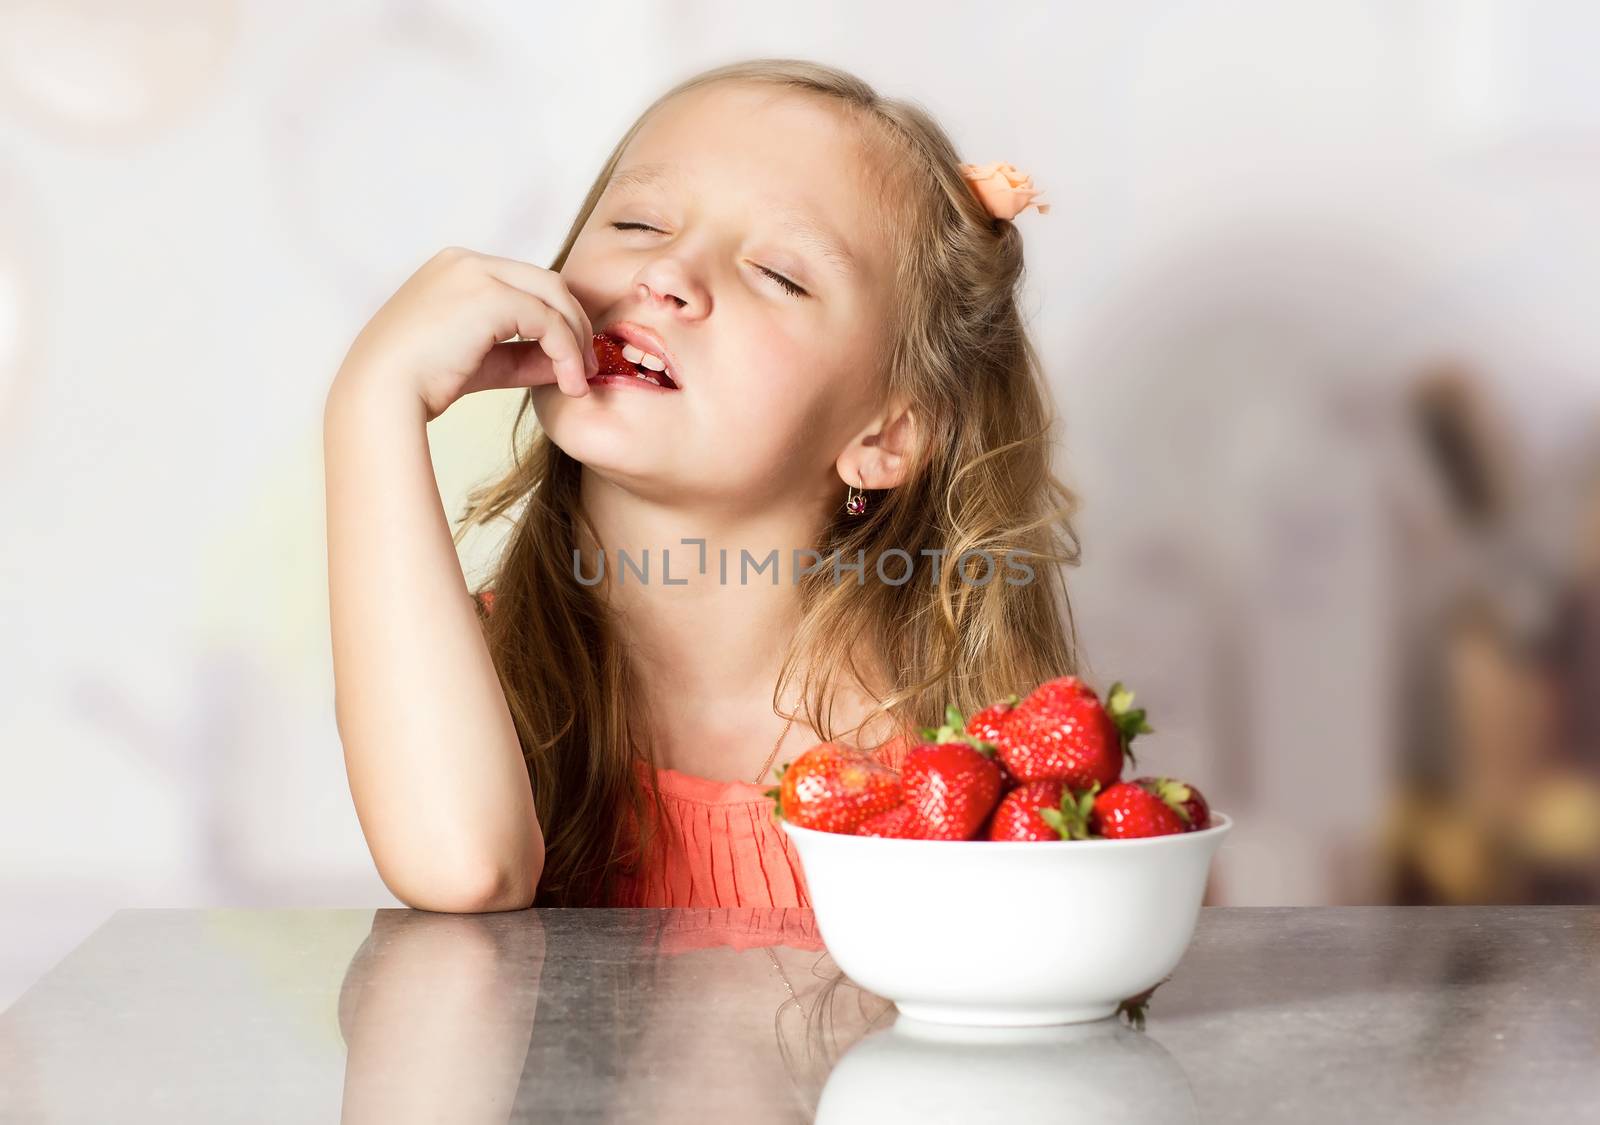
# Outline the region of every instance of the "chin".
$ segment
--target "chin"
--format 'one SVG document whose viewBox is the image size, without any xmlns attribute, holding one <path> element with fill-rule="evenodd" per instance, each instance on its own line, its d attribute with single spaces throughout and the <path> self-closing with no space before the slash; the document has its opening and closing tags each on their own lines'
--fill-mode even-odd
<svg viewBox="0 0 1600 1125">
<path fill-rule="evenodd" d="M 665 477 L 665 463 L 672 454 L 669 441 L 657 430 L 642 434 L 638 422 L 611 412 L 590 412 L 583 401 L 570 399 L 551 388 L 563 400 L 557 410 L 544 411 L 539 396 L 535 395 L 535 413 L 541 428 L 555 445 L 573 459 L 619 483 L 634 480 L 659 484 Z"/>
</svg>

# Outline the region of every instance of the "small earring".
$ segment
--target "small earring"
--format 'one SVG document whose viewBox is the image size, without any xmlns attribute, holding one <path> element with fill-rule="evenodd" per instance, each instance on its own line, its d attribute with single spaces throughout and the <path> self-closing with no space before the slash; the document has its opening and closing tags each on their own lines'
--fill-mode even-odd
<svg viewBox="0 0 1600 1125">
<path fill-rule="evenodd" d="M 845 505 L 846 512 L 852 516 L 860 516 L 866 509 L 866 500 L 864 494 L 853 485 L 847 485 L 847 497 Z"/>
</svg>

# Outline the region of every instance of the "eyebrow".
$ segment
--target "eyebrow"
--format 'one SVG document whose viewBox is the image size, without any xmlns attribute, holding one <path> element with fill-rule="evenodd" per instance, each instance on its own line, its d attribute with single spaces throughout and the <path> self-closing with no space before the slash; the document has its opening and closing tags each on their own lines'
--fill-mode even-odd
<svg viewBox="0 0 1600 1125">
<path fill-rule="evenodd" d="M 780 208 L 776 212 L 780 229 L 846 277 L 854 277 L 858 272 L 858 262 L 854 254 L 830 229 L 804 213 L 790 208 Z M 603 194 L 609 194 L 616 190 L 681 182 L 682 176 L 679 166 L 670 162 L 659 161 L 640 164 L 615 171 L 606 183 Z"/>
<path fill-rule="evenodd" d="M 649 162 L 614 171 L 603 190 L 608 193 L 614 189 L 638 186 L 648 186 L 668 181 L 675 181 L 681 178 L 677 165 L 667 162 Z"/>
</svg>

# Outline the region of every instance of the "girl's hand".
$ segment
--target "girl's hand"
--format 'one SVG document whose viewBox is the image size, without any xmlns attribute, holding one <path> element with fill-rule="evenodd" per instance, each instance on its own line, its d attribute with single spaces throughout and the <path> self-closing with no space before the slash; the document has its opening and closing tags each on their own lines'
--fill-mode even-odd
<svg viewBox="0 0 1600 1125">
<path fill-rule="evenodd" d="M 359 333 L 342 364 L 336 382 L 378 381 L 414 392 L 423 402 L 430 422 L 463 395 L 485 389 L 525 387 L 555 382 L 565 394 L 577 397 L 590 393 L 586 380 L 598 371 L 590 319 L 558 273 L 527 263 L 450 246 L 431 257 L 386 302 Z"/>
</svg>

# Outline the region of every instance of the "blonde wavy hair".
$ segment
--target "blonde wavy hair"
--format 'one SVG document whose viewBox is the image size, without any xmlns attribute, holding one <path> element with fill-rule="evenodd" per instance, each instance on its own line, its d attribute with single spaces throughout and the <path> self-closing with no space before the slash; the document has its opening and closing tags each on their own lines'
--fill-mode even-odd
<svg viewBox="0 0 1600 1125">
<path fill-rule="evenodd" d="M 868 492 L 865 516 L 836 515 L 811 546 L 825 561 L 863 559 L 871 576 L 884 550 L 908 552 L 916 567 L 903 583 L 834 581 L 832 565 L 822 565 L 796 582 L 802 615 L 773 691 L 774 712 L 798 676 L 805 721 L 826 740 L 841 736 L 830 726 L 833 698 L 851 680 L 875 705 L 856 730 L 884 720 L 901 736 L 940 721 L 947 703 L 969 711 L 1077 668 L 1077 637 L 1063 571 L 1079 562 L 1079 542 L 1071 522 L 1079 501 L 1050 468 L 1056 415 L 1016 299 L 1024 267 L 1021 234 L 1010 221 L 992 219 L 965 184 L 953 143 L 928 113 L 914 103 L 885 97 L 851 73 L 803 59 L 754 59 L 712 68 L 678 83 L 650 105 L 612 148 L 549 269 L 560 270 L 631 139 L 661 105 L 681 93 L 715 83 L 758 83 L 821 99 L 857 127 L 881 168 L 879 204 L 898 272 L 879 403 L 903 396 L 917 422 L 918 439 L 899 487 Z M 536 905 L 616 904 L 617 878 L 647 857 L 662 810 L 657 793 L 654 816 L 636 767 L 647 760 L 645 720 L 627 702 L 639 697 L 601 584 L 572 581 L 571 561 L 581 530 L 600 543 L 578 502 L 581 466 L 538 429 L 530 394 L 520 403 L 511 434 L 513 465 L 502 477 L 470 491 L 455 542 L 474 526 L 509 517 L 514 525 L 486 585 L 494 591 L 493 612 L 479 612 L 525 758 L 547 850 Z M 881 696 L 863 677 L 855 659 L 864 648 L 892 672 L 893 688 Z M 1001 578 L 1015 556 L 1033 568 L 1034 580 L 1014 585 Z M 898 578 L 907 564 L 891 554 L 881 573 Z M 936 585 L 929 576 L 935 559 L 942 560 Z"/>
</svg>

